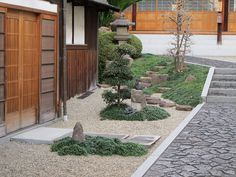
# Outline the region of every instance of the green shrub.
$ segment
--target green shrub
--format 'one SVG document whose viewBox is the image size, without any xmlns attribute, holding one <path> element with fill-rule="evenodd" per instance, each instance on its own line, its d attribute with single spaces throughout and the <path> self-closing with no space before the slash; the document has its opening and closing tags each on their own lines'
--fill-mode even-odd
<svg viewBox="0 0 236 177">
<path fill-rule="evenodd" d="M 127 156 L 141 156 L 147 154 L 147 150 L 144 146 L 133 143 L 122 143 L 119 139 L 115 139 L 100 137 L 96 137 L 86 136 L 86 138 L 84 142 L 80 142 L 74 141 L 70 138 L 66 138 L 61 140 L 57 142 L 51 146 L 51 151 L 56 152 L 61 156 L 64 155 L 74 155 L 78 156 L 91 154 L 105 156 L 110 156 L 114 154 L 116 155 Z"/>
<path fill-rule="evenodd" d="M 133 46 L 127 43 L 123 43 L 125 44 L 121 44 L 121 45 L 117 47 L 117 52 L 120 54 L 127 54 L 131 56 L 131 57 L 136 54 L 136 48 Z"/>
<path fill-rule="evenodd" d="M 102 95 L 103 100 L 109 105 L 115 104 L 119 103 L 117 101 L 119 97 L 118 94 L 119 93 L 113 93 L 112 91 L 108 90 L 106 90 Z M 126 99 L 129 99 L 131 97 L 131 93 L 130 90 L 128 90 L 124 89 L 126 90 L 121 90 L 120 95 L 121 102 Z"/>
<path fill-rule="evenodd" d="M 116 40 L 114 40 L 114 36 L 117 34 L 114 32 L 100 32 L 98 38 L 98 45 L 99 57 L 98 55 L 99 61 L 99 76 L 98 74 L 99 81 L 100 83 L 104 81 L 103 76 L 104 71 L 106 66 L 106 61 L 113 61 L 119 55 L 117 50 L 118 44 Z M 131 39 L 128 42 L 128 44 L 124 44 L 122 45 L 128 48 L 126 50 L 130 56 L 134 58 L 139 58 L 137 57 L 141 56 L 142 49 L 142 45 L 141 41 L 136 37 L 137 36 L 131 35 Z"/>
<path fill-rule="evenodd" d="M 134 35 L 131 35 L 131 37 L 128 42 L 129 44 L 136 48 L 136 53 L 131 56 L 135 59 L 138 58 L 142 55 L 142 50 L 143 48 L 142 43 L 140 39 Z"/>
<path fill-rule="evenodd" d="M 164 119 L 170 116 L 170 114 L 164 110 L 160 108 L 152 106 L 148 106 L 144 108 L 140 111 L 135 112 L 132 114 L 127 114 L 126 115 L 125 110 L 128 106 L 124 104 L 123 104 L 119 107 L 116 105 L 111 105 L 107 107 L 101 111 L 100 116 L 104 119 L 117 120 L 136 121 L 142 121 L 146 120 L 150 121 Z"/>
</svg>

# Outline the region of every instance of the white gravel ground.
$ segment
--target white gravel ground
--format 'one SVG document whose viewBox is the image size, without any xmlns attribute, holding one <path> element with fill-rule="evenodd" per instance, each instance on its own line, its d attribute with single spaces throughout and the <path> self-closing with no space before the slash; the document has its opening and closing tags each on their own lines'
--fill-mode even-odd
<svg viewBox="0 0 236 177">
<path fill-rule="evenodd" d="M 46 145 L 31 145 L 12 142 L 0 145 L 0 177 L 129 177 L 136 169 L 160 144 L 189 113 L 190 112 L 185 112 L 177 111 L 173 108 L 168 108 L 166 109 L 172 116 L 164 120 L 156 121 L 147 121 L 141 122 L 135 121 L 131 122 L 123 121 L 111 121 L 109 120 L 101 121 L 99 115 L 100 110 L 105 107 L 105 105 L 101 98 L 102 89 L 98 89 L 92 95 L 85 99 L 80 100 L 75 97 L 68 101 L 68 107 L 69 121 L 67 122 L 59 121 L 51 127 L 55 127 L 72 128 L 78 120 L 81 122 L 86 132 L 109 133 L 114 133 L 134 135 L 160 135 L 161 139 L 150 149 L 148 155 L 140 157 L 129 157 L 113 156 L 109 157 L 91 156 L 83 157 L 69 156 L 61 157 L 54 153 L 50 153 L 50 147 Z"/>
</svg>

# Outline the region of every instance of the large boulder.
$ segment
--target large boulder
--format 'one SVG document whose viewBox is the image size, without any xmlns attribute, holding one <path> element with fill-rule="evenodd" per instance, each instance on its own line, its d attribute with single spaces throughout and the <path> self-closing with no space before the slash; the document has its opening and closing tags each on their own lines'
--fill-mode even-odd
<svg viewBox="0 0 236 177">
<path fill-rule="evenodd" d="M 99 28 L 99 32 L 111 32 L 111 29 L 107 27 L 103 26 Z"/>
<path fill-rule="evenodd" d="M 140 77 L 140 82 L 147 83 L 151 83 L 152 82 L 152 78 L 150 77 Z"/>
<path fill-rule="evenodd" d="M 132 89 L 131 92 L 131 101 L 135 103 L 140 103 L 145 104 L 146 103 L 146 99 L 145 95 L 144 95 L 142 90 L 138 90 Z"/>
<path fill-rule="evenodd" d="M 160 103 L 161 101 L 162 100 L 158 97 L 146 97 L 147 104 L 152 104 L 156 105 Z"/>
<path fill-rule="evenodd" d="M 77 122 L 74 128 L 72 138 L 75 142 L 76 141 L 83 142 L 85 139 L 85 137 L 82 125 L 80 122 Z"/>
<path fill-rule="evenodd" d="M 151 79 L 152 77 L 152 83 L 151 81 L 152 85 L 154 85 L 159 84 L 168 80 L 168 74 L 152 74 Z"/>
<path fill-rule="evenodd" d="M 176 105 L 175 102 L 168 100 L 161 100 L 159 104 L 160 107 L 174 107 Z"/>
</svg>

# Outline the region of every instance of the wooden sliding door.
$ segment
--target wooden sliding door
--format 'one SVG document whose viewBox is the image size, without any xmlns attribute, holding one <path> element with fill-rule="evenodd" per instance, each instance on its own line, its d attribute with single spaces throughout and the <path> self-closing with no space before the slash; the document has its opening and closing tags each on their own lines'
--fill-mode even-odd
<svg viewBox="0 0 236 177">
<path fill-rule="evenodd" d="M 39 77 L 39 35 L 38 26 L 37 15 L 33 13 L 20 11 L 16 10 L 8 10 L 6 17 L 6 88 L 7 92 L 6 97 L 6 119 L 7 131 L 8 133 L 34 124 L 37 122 L 38 114 L 38 97 L 39 93 L 38 89 Z"/>
</svg>

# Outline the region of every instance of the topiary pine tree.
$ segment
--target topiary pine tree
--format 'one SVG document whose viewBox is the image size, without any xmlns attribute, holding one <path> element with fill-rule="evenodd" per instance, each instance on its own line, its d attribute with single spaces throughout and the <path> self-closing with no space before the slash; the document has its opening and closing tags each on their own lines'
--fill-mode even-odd
<svg viewBox="0 0 236 177">
<path fill-rule="evenodd" d="M 129 61 L 125 59 L 123 59 L 124 55 L 129 54 L 130 54 L 129 50 L 126 50 L 125 45 L 125 44 L 118 46 L 116 50 L 117 50 L 118 54 L 117 58 L 115 58 L 113 62 L 108 66 L 103 75 L 104 79 L 106 83 L 111 85 L 112 86 L 116 86 L 117 88 L 117 92 L 107 91 L 103 94 L 103 97 L 106 103 L 111 104 L 117 104 L 119 107 L 121 103 L 121 102 L 126 99 L 128 98 L 128 93 L 124 91 L 121 90 L 121 85 L 123 85 L 127 83 L 127 81 L 129 81 L 133 79 L 133 76 L 129 66 L 128 65 Z"/>
</svg>

